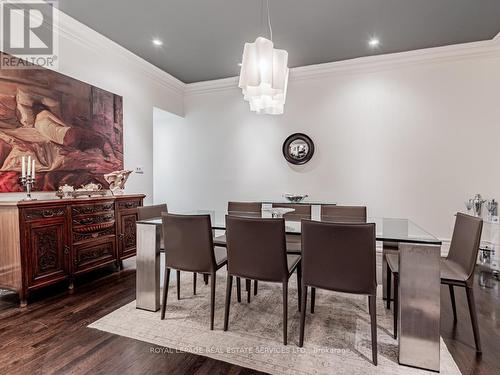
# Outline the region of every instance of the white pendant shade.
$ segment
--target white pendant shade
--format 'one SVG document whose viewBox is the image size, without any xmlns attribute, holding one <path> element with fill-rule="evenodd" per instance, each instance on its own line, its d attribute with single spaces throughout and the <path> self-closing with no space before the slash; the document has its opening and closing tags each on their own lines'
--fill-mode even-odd
<svg viewBox="0 0 500 375">
<path fill-rule="evenodd" d="M 239 81 L 239 86 L 242 90 L 245 100 L 249 101 L 251 111 L 268 114 L 283 114 L 287 88 L 289 70 L 287 66 L 288 54 L 285 50 L 274 49 L 272 41 L 262 37 L 258 37 L 254 43 L 245 43 Z"/>
</svg>

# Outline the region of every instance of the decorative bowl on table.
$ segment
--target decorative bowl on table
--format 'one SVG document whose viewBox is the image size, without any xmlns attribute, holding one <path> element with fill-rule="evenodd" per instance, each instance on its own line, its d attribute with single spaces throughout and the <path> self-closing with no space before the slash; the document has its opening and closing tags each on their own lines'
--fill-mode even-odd
<svg viewBox="0 0 500 375">
<path fill-rule="evenodd" d="M 291 203 L 299 203 L 303 201 L 303 200 L 309 196 L 306 194 L 301 195 L 299 194 L 287 194 L 289 193 L 283 195 L 283 197 Z"/>
<path fill-rule="evenodd" d="M 296 210 L 292 208 L 276 207 L 272 207 L 270 208 L 263 208 L 262 211 L 270 213 L 272 218 L 281 218 L 286 214 L 294 211 Z"/>
</svg>

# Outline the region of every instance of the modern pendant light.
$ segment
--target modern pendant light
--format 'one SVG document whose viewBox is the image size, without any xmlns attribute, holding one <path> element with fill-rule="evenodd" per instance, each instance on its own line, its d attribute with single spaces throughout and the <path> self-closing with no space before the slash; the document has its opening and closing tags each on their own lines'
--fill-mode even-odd
<svg viewBox="0 0 500 375">
<path fill-rule="evenodd" d="M 266 0 L 267 6 L 267 18 L 270 36 L 270 40 L 263 37 L 258 37 L 254 43 L 245 43 L 241 67 L 239 82 L 239 86 L 242 90 L 245 100 L 249 102 L 251 111 L 255 111 L 259 114 L 282 114 L 284 110 L 284 106 L 286 98 L 289 70 L 287 66 L 288 54 L 286 50 L 275 49 L 272 40 L 272 32 L 269 8 L 269 0 Z"/>
</svg>

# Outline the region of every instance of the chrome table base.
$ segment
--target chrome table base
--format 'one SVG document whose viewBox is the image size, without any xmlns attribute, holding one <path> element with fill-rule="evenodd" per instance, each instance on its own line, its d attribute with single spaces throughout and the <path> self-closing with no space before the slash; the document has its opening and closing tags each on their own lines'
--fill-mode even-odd
<svg viewBox="0 0 500 375">
<path fill-rule="evenodd" d="M 398 330 L 399 364 L 436 371 L 440 371 L 440 246 L 405 244 L 400 244 L 399 249 L 399 306 L 394 307 L 399 309 Z"/>
<path fill-rule="evenodd" d="M 136 261 L 137 265 L 136 280 L 136 308 L 152 311 L 158 311 L 160 307 L 160 247 L 161 225 L 149 224 L 145 224 L 137 223 L 137 256 Z"/>
</svg>

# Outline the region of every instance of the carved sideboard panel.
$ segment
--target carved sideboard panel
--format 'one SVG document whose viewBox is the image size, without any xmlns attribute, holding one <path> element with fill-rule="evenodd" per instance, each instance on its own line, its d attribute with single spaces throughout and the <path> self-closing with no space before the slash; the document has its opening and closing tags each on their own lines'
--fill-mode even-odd
<svg viewBox="0 0 500 375">
<path fill-rule="evenodd" d="M 125 195 L 91 198 L 84 198 L 38 201 L 6 202 L 0 205 L 0 215 L 10 215 L 0 220 L 0 233 L 9 233 L 9 242 L 2 242 L 4 256 L 0 257 L 0 269 L 10 269 L 9 273 L 0 273 L 0 287 L 8 288 L 16 291 L 20 294 L 21 304 L 25 303 L 28 293 L 32 290 L 65 280 L 69 281 L 72 287 L 74 277 L 97 268 L 112 264 L 121 265 L 121 260 L 135 255 L 137 207 L 142 206 L 144 195 Z"/>
<path fill-rule="evenodd" d="M 31 223 L 28 230 L 30 236 L 29 249 L 30 256 L 29 263 L 30 284 L 36 285 L 59 280 L 67 278 L 69 274 L 67 264 L 68 248 L 65 244 L 65 235 L 66 227 L 64 219 L 60 219 L 56 221 L 48 224 L 44 223 Z"/>
</svg>

